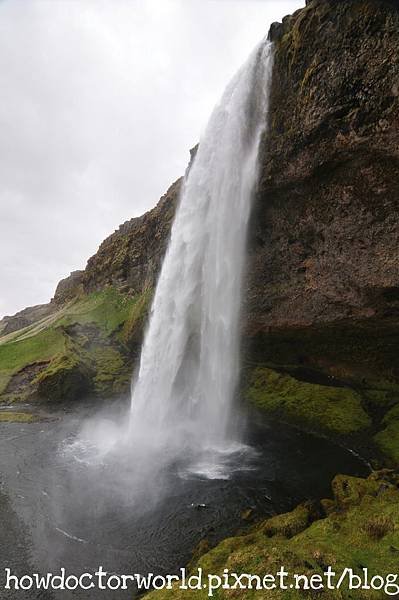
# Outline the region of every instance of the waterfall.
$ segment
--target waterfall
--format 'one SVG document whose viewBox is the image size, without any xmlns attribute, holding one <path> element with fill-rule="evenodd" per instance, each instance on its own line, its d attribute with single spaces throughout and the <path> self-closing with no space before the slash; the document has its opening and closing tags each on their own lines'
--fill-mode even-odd
<svg viewBox="0 0 399 600">
<path fill-rule="evenodd" d="M 267 121 L 268 96 L 272 67 L 272 45 L 264 40 L 255 50 L 230 83 L 212 114 L 192 165 L 185 177 L 168 247 L 157 284 L 149 322 L 142 349 L 139 370 L 132 383 L 132 400 L 129 435 L 167 454 L 183 455 L 209 448 L 223 449 L 234 437 L 232 422 L 234 399 L 239 373 L 239 339 L 241 292 L 245 259 L 247 229 L 257 172 L 258 146 Z"/>
</svg>

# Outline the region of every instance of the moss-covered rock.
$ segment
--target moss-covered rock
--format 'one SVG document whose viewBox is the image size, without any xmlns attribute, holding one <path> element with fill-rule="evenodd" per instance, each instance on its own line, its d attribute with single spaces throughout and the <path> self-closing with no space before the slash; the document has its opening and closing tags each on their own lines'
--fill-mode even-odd
<svg viewBox="0 0 399 600">
<path fill-rule="evenodd" d="M 32 423 L 40 420 L 40 417 L 31 413 L 26 412 L 6 411 L 0 411 L 0 424 L 5 422 L 10 423 Z"/>
<path fill-rule="evenodd" d="M 381 487 L 382 483 L 386 478 L 382 476 L 377 478 L 373 477 L 366 479 L 340 475 L 337 475 L 332 482 L 332 489 L 334 497 L 334 501 L 336 509 L 344 510 L 360 503 L 364 496 L 376 496 Z"/>
<path fill-rule="evenodd" d="M 153 288 L 147 287 L 138 298 L 136 302 L 131 309 L 128 317 L 125 322 L 121 331 L 121 338 L 135 354 L 137 358 L 140 350 L 146 321 L 150 307 L 153 295 Z"/>
<path fill-rule="evenodd" d="M 396 385 L 385 383 L 385 389 L 351 388 L 332 378 L 324 378 L 328 385 L 297 379 L 294 375 L 303 376 L 304 372 L 295 365 L 281 367 L 279 371 L 268 367 L 258 367 L 250 371 L 245 388 L 245 394 L 248 400 L 258 408 L 275 418 L 312 432 L 325 434 L 334 439 L 340 439 L 352 447 L 358 447 L 362 452 L 367 446 L 367 455 L 375 460 L 374 465 L 394 467 L 399 467 L 399 397 Z M 310 379 L 318 378 L 318 372 L 305 372 L 305 376 Z"/>
<path fill-rule="evenodd" d="M 282 536 L 288 539 L 296 535 L 307 528 L 312 521 L 314 520 L 315 508 L 311 503 L 303 503 L 291 512 L 278 515 L 267 520 L 260 528 L 267 537 L 272 537 L 276 535 Z"/>
<path fill-rule="evenodd" d="M 91 353 L 93 359 L 95 372 L 93 379 L 95 394 L 101 397 L 105 397 L 108 395 L 116 395 L 123 394 L 128 389 L 131 377 L 131 364 L 121 352 L 113 346 L 107 345 L 97 346 Z"/>
<path fill-rule="evenodd" d="M 205 574 L 222 575 L 225 568 L 238 574 L 245 573 L 257 575 L 262 579 L 266 573 L 274 574 L 284 565 L 286 571 L 309 576 L 315 573 L 322 575 L 329 565 L 338 575 L 346 568 L 352 568 L 355 574 L 362 575 L 365 568 L 369 569 L 369 579 L 375 575 L 385 576 L 390 573 L 396 573 L 399 548 L 399 493 L 396 476 L 385 471 L 374 474 L 368 479 L 340 477 L 335 480 L 333 488 L 334 493 L 329 514 L 320 518 L 300 507 L 290 513 L 269 519 L 257 525 L 248 534 L 227 539 L 200 558 L 191 568 L 193 573 L 200 566 Z M 286 589 L 261 590 L 241 589 L 228 590 L 220 588 L 213 596 L 219 599 L 235 598 L 273 600 L 301 600 L 319 598 L 320 592 Z M 342 585 L 339 590 L 324 590 L 321 597 L 331 600 L 378 600 L 384 596 L 378 591 L 349 590 L 347 585 Z M 151 592 L 146 598 L 153 600 L 185 600 L 191 598 L 206 599 L 208 591 L 179 590 L 177 583 L 172 591 Z M 350 491 L 343 500 L 342 491 L 346 481 L 349 485 Z"/>
<path fill-rule="evenodd" d="M 332 434 L 345 435 L 365 430 L 371 426 L 370 418 L 363 408 L 361 398 L 357 392 L 347 388 L 321 385 L 300 381 L 287 374 L 263 367 L 255 369 L 250 378 L 247 394 L 250 401 L 270 414 L 317 431 L 328 432 Z"/>
<path fill-rule="evenodd" d="M 0 401 L 7 402 L 32 400 L 67 401 L 90 395 L 104 397 L 124 394 L 128 392 L 132 368 L 132 362 L 137 354 L 137 347 L 131 342 L 135 335 L 140 340 L 149 301 L 150 293 L 146 290 L 142 295 L 132 296 L 108 286 L 105 290 L 84 294 L 51 314 L 29 326 L 0 338 Z"/>
<path fill-rule="evenodd" d="M 395 466 L 399 466 L 399 405 L 397 405 L 386 413 L 382 422 L 384 428 L 380 432 L 375 435 L 374 439 L 380 449 L 387 458 L 391 465 Z"/>
<path fill-rule="evenodd" d="M 89 394 L 92 388 L 91 381 L 93 374 L 93 369 L 88 355 L 82 350 L 69 341 L 66 344 L 63 352 L 55 356 L 50 362 L 48 366 L 39 373 L 32 383 L 39 398 L 48 401 L 67 401 L 74 400 Z"/>
</svg>

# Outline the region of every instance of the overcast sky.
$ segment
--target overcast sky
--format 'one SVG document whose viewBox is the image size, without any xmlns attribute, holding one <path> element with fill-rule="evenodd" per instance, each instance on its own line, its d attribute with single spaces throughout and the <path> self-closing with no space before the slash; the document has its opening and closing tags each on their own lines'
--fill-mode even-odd
<svg viewBox="0 0 399 600">
<path fill-rule="evenodd" d="M 153 207 L 171 183 L 183 173 L 189 158 L 188 151 L 198 140 L 213 107 L 228 81 L 256 44 L 267 32 L 270 24 L 304 5 L 302 0 L 0 0 L 0 317 L 28 306 L 49 301 L 57 283 L 72 270 L 83 268 L 102 240 L 124 221 Z"/>
</svg>

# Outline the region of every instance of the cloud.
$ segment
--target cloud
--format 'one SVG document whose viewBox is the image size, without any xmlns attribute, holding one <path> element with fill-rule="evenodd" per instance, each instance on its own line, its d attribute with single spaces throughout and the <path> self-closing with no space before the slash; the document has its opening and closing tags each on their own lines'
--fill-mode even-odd
<svg viewBox="0 0 399 600">
<path fill-rule="evenodd" d="M 3 0 L 0 4 L 0 124 L 2 132 L 0 146 L 0 315 L 12 313 L 26 306 L 47 301 L 53 293 L 56 283 L 73 269 L 84 268 L 87 258 L 95 252 L 100 242 L 122 222 L 151 208 L 174 180 L 184 172 L 188 159 L 188 151 L 197 141 L 212 109 L 228 81 L 255 45 L 267 32 L 269 24 L 305 4 L 296 0 L 57 0 Z"/>
</svg>

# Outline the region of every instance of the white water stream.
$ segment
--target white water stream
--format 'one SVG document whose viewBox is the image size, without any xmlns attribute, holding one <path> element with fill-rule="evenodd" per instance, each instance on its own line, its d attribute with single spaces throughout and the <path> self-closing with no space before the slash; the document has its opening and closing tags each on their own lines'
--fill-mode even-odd
<svg viewBox="0 0 399 600">
<path fill-rule="evenodd" d="M 240 439 L 232 423 L 234 400 L 239 372 L 239 332 L 242 283 L 246 252 L 247 229 L 257 177 L 258 151 L 261 136 L 267 123 L 268 100 L 272 66 L 272 45 L 263 41 L 253 52 L 228 86 L 220 102 L 214 110 L 200 143 L 197 154 L 184 182 L 167 252 L 164 259 L 154 298 L 148 327 L 143 344 L 139 370 L 132 383 L 130 437 L 166 454 L 183 455 L 216 449 L 222 454 Z"/>
</svg>

